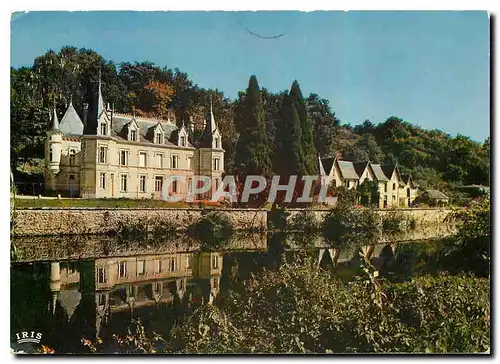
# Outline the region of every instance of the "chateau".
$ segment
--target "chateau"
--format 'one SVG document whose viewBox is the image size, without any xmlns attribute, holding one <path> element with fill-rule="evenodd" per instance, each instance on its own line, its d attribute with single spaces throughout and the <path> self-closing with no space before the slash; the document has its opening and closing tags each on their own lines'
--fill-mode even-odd
<svg viewBox="0 0 500 364">
<path fill-rule="evenodd" d="M 368 161 L 362 162 L 355 162 L 342 160 L 336 157 L 322 159 L 318 157 L 320 176 L 323 181 L 334 187 L 338 187 L 342 186 L 348 189 L 356 189 L 367 180 L 376 182 L 379 196 L 378 208 L 397 207 L 409 207 L 411 203 L 415 200 L 418 188 L 409 174 L 400 174 L 399 169 L 396 165 L 385 165 L 375 164 Z"/>
<path fill-rule="evenodd" d="M 45 159 L 46 163 L 45 184 L 48 193 L 73 197 L 94 198 L 161 198 L 164 184 L 169 176 L 186 177 L 185 184 L 173 177 L 169 187 L 169 194 L 182 199 L 187 195 L 194 175 L 210 177 L 212 189 L 199 198 L 210 198 L 220 184 L 224 166 L 224 151 L 222 147 L 222 137 L 215 121 L 211 104 L 201 139 L 194 142 L 190 137 L 190 133 L 184 124 L 179 128 L 171 114 L 166 120 L 162 119 L 138 117 L 134 115 L 117 113 L 105 104 L 101 91 L 101 80 L 99 82 L 96 123 L 93 128 L 87 126 L 88 105 L 84 106 L 83 122 L 71 102 L 60 122 L 54 108 L 51 130 L 47 132 L 47 139 L 45 147 Z"/>
</svg>

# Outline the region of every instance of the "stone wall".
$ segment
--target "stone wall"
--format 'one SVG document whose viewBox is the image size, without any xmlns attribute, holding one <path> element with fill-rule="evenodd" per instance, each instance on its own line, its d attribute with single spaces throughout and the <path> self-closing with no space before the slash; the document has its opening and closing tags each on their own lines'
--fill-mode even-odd
<svg viewBox="0 0 500 364">
<path fill-rule="evenodd" d="M 211 210 L 195 209 L 141 209 L 119 208 L 106 209 L 94 208 L 43 208 L 41 209 L 25 209 L 16 211 L 15 226 L 15 236 L 73 235 L 84 234 L 104 234 L 117 231 L 121 224 L 144 224 L 149 221 L 171 223 L 175 224 L 179 230 L 183 230 L 196 221 L 206 212 Z M 415 233 L 422 233 L 421 228 L 429 228 L 424 235 L 430 237 L 439 237 L 445 235 L 449 235 L 451 230 L 447 228 L 444 234 L 437 233 L 439 226 L 450 225 L 444 222 L 451 210 L 447 209 L 414 209 L 378 210 L 379 214 L 386 214 L 396 210 L 405 216 L 413 218 L 416 223 Z M 217 209 L 217 211 L 227 215 L 231 221 L 235 229 L 246 230 L 255 229 L 264 231 L 267 227 L 267 210 L 253 209 Z M 289 209 L 288 222 L 311 210 L 318 220 L 322 221 L 328 210 Z"/>
<path fill-rule="evenodd" d="M 46 236 L 16 237 L 11 240 L 16 249 L 16 257 L 13 261 L 18 262 L 41 261 L 51 261 L 93 259 L 103 257 L 128 257 L 141 255 L 170 254 L 193 252 L 203 250 L 200 242 L 183 234 L 179 234 L 158 240 L 144 242 L 136 239 L 124 240 L 113 237 L 100 235 L 82 236 Z M 218 252 L 227 251 L 259 251 L 267 249 L 267 232 L 235 232 Z"/>
<path fill-rule="evenodd" d="M 376 212 L 382 215 L 390 214 L 396 212 L 401 213 L 403 216 L 415 219 L 416 226 L 426 226 L 445 223 L 444 221 L 451 211 L 450 209 L 445 209 L 427 208 L 423 209 L 417 208 L 399 208 L 394 210 L 388 209 L 384 209 L 376 210 Z M 310 212 L 312 212 L 318 221 L 323 221 L 324 217 L 329 213 L 329 210 L 321 209 L 287 209 L 288 214 L 287 222 L 289 222 L 296 218 L 300 218 L 300 215 Z"/>
<path fill-rule="evenodd" d="M 135 209 L 115 208 L 111 209 L 83 208 L 68 208 L 62 209 L 49 208 L 45 209 L 33 209 L 17 210 L 15 220 L 15 236 L 73 235 L 78 234 L 104 234 L 118 231 L 120 224 L 144 224 L 149 221 L 171 223 L 175 224 L 179 230 L 184 230 L 191 224 L 199 220 L 204 213 L 211 210 L 195 209 Z M 235 229 L 254 229 L 265 230 L 267 226 L 267 211 L 256 209 L 217 209 L 216 211 L 227 215 L 231 221 Z"/>
</svg>

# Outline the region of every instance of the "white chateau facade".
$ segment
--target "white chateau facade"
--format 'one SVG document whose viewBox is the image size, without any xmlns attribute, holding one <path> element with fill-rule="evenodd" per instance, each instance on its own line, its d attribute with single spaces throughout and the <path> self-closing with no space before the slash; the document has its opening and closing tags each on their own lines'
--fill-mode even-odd
<svg viewBox="0 0 500 364">
<path fill-rule="evenodd" d="M 85 127 L 87 110 L 84 110 L 84 124 L 71 102 L 60 122 L 55 109 L 54 110 L 51 130 L 47 132 L 45 151 L 46 170 L 45 175 L 45 188 L 48 193 L 72 197 L 93 198 L 162 198 L 163 187 L 169 181 L 169 194 L 180 199 L 185 199 L 194 176 L 205 176 L 211 179 L 211 189 L 198 199 L 210 198 L 222 181 L 224 161 L 224 151 L 222 147 L 222 136 L 215 121 L 211 104 L 202 137 L 196 143 L 191 140 L 188 129 L 183 125 L 179 128 L 175 122 L 175 118 L 159 119 L 138 117 L 133 115 L 116 113 L 105 105 L 101 91 L 101 82 L 99 81 L 96 124 L 90 133 Z"/>
</svg>

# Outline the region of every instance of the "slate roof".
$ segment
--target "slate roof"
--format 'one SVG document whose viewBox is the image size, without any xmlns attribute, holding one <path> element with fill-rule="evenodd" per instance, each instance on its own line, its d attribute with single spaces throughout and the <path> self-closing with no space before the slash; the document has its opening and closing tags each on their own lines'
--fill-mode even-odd
<svg viewBox="0 0 500 364">
<path fill-rule="evenodd" d="M 205 128 L 201 137 L 197 144 L 198 144 L 199 147 L 207 148 L 211 148 L 212 146 L 212 140 L 213 136 L 218 129 L 215 120 L 213 112 L 212 101 L 210 105 L 210 110 L 207 116 L 207 122 L 205 126 Z"/>
<path fill-rule="evenodd" d="M 356 172 L 359 178 L 360 178 L 370 162 L 366 161 L 364 162 L 354 162 L 353 165 Z"/>
<path fill-rule="evenodd" d="M 389 181 L 389 177 L 386 176 L 380 164 L 371 164 L 371 166 L 374 172 L 375 176 L 378 181 L 384 182 Z"/>
<path fill-rule="evenodd" d="M 178 128 L 175 124 L 169 123 L 160 123 L 160 121 L 155 119 L 150 119 L 136 118 L 136 120 L 139 130 L 137 137 L 138 142 L 154 144 L 154 129 L 159 122 L 165 134 L 165 141 L 164 145 L 174 146 L 178 146 L 177 141 L 172 138 L 177 136 L 176 132 Z M 120 139 L 127 140 L 128 134 L 128 125 L 133 121 L 134 117 L 130 115 L 118 114 L 113 115 L 112 123 L 111 136 Z M 193 145 L 187 140 L 187 147 L 193 147 Z"/>
<path fill-rule="evenodd" d="M 359 179 L 359 178 L 354 167 L 353 162 L 346 161 L 342 160 L 338 160 L 339 167 L 341 174 L 344 179 Z"/>
<path fill-rule="evenodd" d="M 389 179 L 391 178 L 396 167 L 395 165 L 385 164 L 387 165 L 381 165 L 381 167 L 384 173 L 387 177 Z"/>
<path fill-rule="evenodd" d="M 444 193 L 438 190 L 430 189 L 425 192 L 430 196 L 428 197 L 430 197 L 434 199 L 445 199 L 447 200 L 448 198 Z"/>
<path fill-rule="evenodd" d="M 323 158 L 325 159 L 321 159 L 322 164 L 324 168 L 325 174 L 328 175 L 329 175 L 333 166 L 333 164 L 335 160 L 335 158 Z"/>
<path fill-rule="evenodd" d="M 408 184 L 409 181 L 411 177 L 410 174 L 402 173 L 401 176 L 402 181 L 406 184 Z"/>
<path fill-rule="evenodd" d="M 71 101 L 59 125 L 59 130 L 65 134 L 70 135 L 81 136 L 83 133 L 84 125 L 78 114 L 74 108 Z"/>
</svg>

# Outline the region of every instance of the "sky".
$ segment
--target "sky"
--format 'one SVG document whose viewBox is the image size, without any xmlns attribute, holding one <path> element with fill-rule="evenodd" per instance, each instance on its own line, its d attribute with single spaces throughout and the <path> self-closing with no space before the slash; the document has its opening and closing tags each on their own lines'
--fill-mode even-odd
<svg viewBox="0 0 500 364">
<path fill-rule="evenodd" d="M 64 45 L 94 49 L 106 59 L 116 62 L 151 61 L 158 65 L 183 70 L 200 87 L 221 89 L 227 97 L 235 98 L 238 92 L 246 89 L 249 77 L 255 73 L 261 86 L 274 92 L 289 89 L 294 79 L 298 80 L 304 96 L 315 93 L 328 100 L 332 109 L 343 122 L 357 125 L 368 119 L 374 123 L 384 122 L 389 116 L 396 116 L 427 129 L 440 129 L 452 135 L 462 134 L 481 142 L 490 135 L 490 33 L 488 13 L 479 11 L 413 12 L 328 12 L 34 12 L 13 14 L 11 20 L 11 67 L 31 66 L 35 58 L 50 49 L 57 51 Z M 263 39 L 249 32 L 265 36 L 284 35 L 275 39 Z"/>
</svg>

